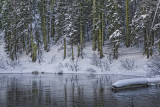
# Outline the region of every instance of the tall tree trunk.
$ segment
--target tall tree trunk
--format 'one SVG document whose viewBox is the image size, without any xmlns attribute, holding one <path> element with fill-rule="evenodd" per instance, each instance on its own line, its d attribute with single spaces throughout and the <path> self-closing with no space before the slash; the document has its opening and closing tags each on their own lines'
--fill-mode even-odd
<svg viewBox="0 0 160 107">
<path fill-rule="evenodd" d="M 105 18 L 103 17 L 105 17 L 104 13 L 104 9 L 101 13 L 102 15 L 102 20 L 101 18 L 102 22 L 101 20 L 102 25 L 101 23 L 102 31 L 102 44 L 104 47 L 104 40 L 105 28 Z M 105 6 L 104 5 L 104 0 L 101 0 L 101 3 L 103 10 Z"/>
<path fill-rule="evenodd" d="M 80 55 L 82 56 L 82 53 L 84 45 L 84 41 L 82 40 L 84 40 L 83 36 L 83 32 L 82 19 L 82 13 L 81 8 L 82 10 L 81 2 L 83 1 L 80 0 L 80 47 L 81 53 L 80 51 L 81 54 Z"/>
<path fill-rule="evenodd" d="M 80 44 L 78 42 L 77 48 L 78 54 L 78 58 L 80 55 Z"/>
<path fill-rule="evenodd" d="M 102 44 L 104 47 L 104 34 L 105 34 L 104 32 L 105 28 L 104 30 L 105 25 L 104 18 L 104 14 L 102 12 Z"/>
<path fill-rule="evenodd" d="M 125 32 L 126 36 L 126 47 L 129 47 L 130 45 L 130 37 L 129 24 L 129 0 L 126 0 L 126 34 Z"/>
<path fill-rule="evenodd" d="M 98 47 L 100 55 L 100 58 L 103 58 L 103 54 L 102 43 L 102 30 L 101 23 L 100 23 L 99 27 L 99 37 L 98 42 L 99 40 L 98 44 L 99 43 Z M 101 22 L 101 13 L 99 9 L 99 23 L 100 21 Z"/>
<path fill-rule="evenodd" d="M 43 17 L 43 38 L 44 46 L 44 50 L 48 51 L 47 50 L 47 40 L 46 27 L 46 19 L 44 15 Z"/>
<path fill-rule="evenodd" d="M 55 17 L 53 16 L 51 20 L 51 36 L 53 39 L 54 41 L 55 30 L 55 26 L 54 21 L 55 23 Z"/>
<path fill-rule="evenodd" d="M 43 17 L 42 15 L 43 19 L 43 23 L 42 21 L 43 25 L 43 28 L 42 26 L 43 30 L 43 40 L 44 46 L 44 50 L 47 51 L 47 36 L 46 32 L 47 34 L 46 29 L 46 18 L 45 14 L 46 16 L 45 11 L 45 0 L 44 0 L 43 5 Z"/>
<path fill-rule="evenodd" d="M 32 24 L 30 24 L 31 28 L 30 27 L 31 30 L 30 31 L 31 43 L 30 41 L 31 45 L 31 52 L 32 62 L 35 62 L 34 57 L 34 46 L 33 39 L 32 28 Z"/>
<path fill-rule="evenodd" d="M 66 57 L 66 37 L 64 37 L 64 60 Z"/>
<path fill-rule="evenodd" d="M 74 54 L 73 43 L 72 44 L 72 62 L 74 59 Z"/>
<path fill-rule="evenodd" d="M 142 50 L 144 50 L 143 54 L 147 54 L 147 39 L 146 34 L 146 30 L 147 29 L 143 28 L 144 40 L 144 49 Z"/>
<path fill-rule="evenodd" d="M 37 57 L 37 44 L 35 42 L 33 45 L 33 51 L 32 62 L 35 62 Z"/>
<path fill-rule="evenodd" d="M 93 13 L 94 11 L 93 16 L 93 20 L 92 27 L 93 25 L 92 34 L 92 50 L 95 51 L 96 49 L 96 27 L 95 26 L 96 22 L 95 18 L 96 14 L 95 16 L 96 12 L 95 14 L 96 10 L 96 0 L 93 0 Z"/>
<path fill-rule="evenodd" d="M 51 13 L 53 11 L 54 1 L 55 0 L 51 0 Z"/>
<path fill-rule="evenodd" d="M 54 21 L 55 23 L 55 18 L 53 14 L 53 12 L 54 0 L 51 0 L 51 16 L 52 14 L 51 18 L 52 16 L 51 21 L 51 36 L 53 39 L 54 41 L 55 30 L 55 26 Z"/>
</svg>

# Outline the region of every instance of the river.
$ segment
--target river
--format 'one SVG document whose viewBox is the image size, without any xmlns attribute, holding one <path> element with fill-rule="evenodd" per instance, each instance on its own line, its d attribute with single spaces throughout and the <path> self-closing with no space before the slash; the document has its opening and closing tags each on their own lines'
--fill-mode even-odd
<svg viewBox="0 0 160 107">
<path fill-rule="evenodd" d="M 115 93 L 110 88 L 112 83 L 116 81 L 122 79 L 135 78 L 137 78 L 133 76 L 113 75 L 107 75 L 73 74 L 65 74 L 61 75 L 55 74 L 41 74 L 37 75 L 29 74 L 0 74 L 0 107 L 159 107 L 160 103 L 159 98 L 160 100 L 160 88 L 152 86 L 152 87 L 123 90 Z"/>
</svg>

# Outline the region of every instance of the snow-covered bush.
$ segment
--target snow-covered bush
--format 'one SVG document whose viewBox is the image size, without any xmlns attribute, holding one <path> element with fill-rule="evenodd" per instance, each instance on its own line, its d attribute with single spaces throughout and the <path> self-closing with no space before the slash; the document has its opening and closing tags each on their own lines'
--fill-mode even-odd
<svg viewBox="0 0 160 107">
<path fill-rule="evenodd" d="M 112 52 L 110 52 L 107 58 L 108 58 L 109 63 L 111 64 L 113 61 L 113 57 Z"/>
<path fill-rule="evenodd" d="M 73 70 L 77 72 L 78 70 L 79 72 L 78 60 L 74 61 L 73 62 Z"/>
<path fill-rule="evenodd" d="M 103 60 L 101 60 L 101 69 L 102 73 L 104 71 L 109 71 L 110 70 L 110 66 L 107 59 Z"/>
<path fill-rule="evenodd" d="M 70 68 L 70 64 L 67 62 L 66 64 L 65 62 L 65 67 L 69 69 Z"/>
<path fill-rule="evenodd" d="M 109 64 L 108 61 L 109 63 L 108 59 L 101 59 L 98 57 L 97 56 L 94 52 L 91 63 L 92 65 L 96 66 L 101 69 L 102 73 L 104 71 L 108 71 L 110 68 Z"/>
<path fill-rule="evenodd" d="M 5 64 L 6 62 L 2 59 L 4 58 L 0 58 L 0 69 L 6 69 L 6 65 Z"/>
<path fill-rule="evenodd" d="M 147 67 L 150 72 L 152 73 L 150 74 L 156 75 L 160 74 L 160 56 L 155 56 L 150 59 L 149 60 L 147 63 Z"/>
<path fill-rule="evenodd" d="M 44 59 L 44 55 L 41 49 L 38 57 L 37 55 L 37 58 L 39 62 L 40 63 L 44 63 L 45 61 Z"/>
<path fill-rule="evenodd" d="M 52 56 L 50 61 L 49 64 L 53 64 L 55 61 L 55 56 Z"/>
<path fill-rule="evenodd" d="M 95 73 L 97 71 L 92 68 L 87 68 L 89 69 L 85 70 L 91 73 Z"/>
<path fill-rule="evenodd" d="M 131 71 L 135 69 L 136 67 L 134 59 L 127 58 L 123 58 L 125 59 L 120 60 L 121 66 L 124 70 L 129 71 L 130 70 Z"/>
<path fill-rule="evenodd" d="M 56 73 L 59 74 L 63 74 L 63 69 L 62 71 L 63 66 L 60 62 L 58 66 L 56 69 Z"/>
<path fill-rule="evenodd" d="M 91 60 L 91 64 L 95 66 L 99 66 L 100 64 L 100 60 L 95 53 L 94 53 Z"/>
<path fill-rule="evenodd" d="M 71 70 L 76 72 L 80 70 L 78 63 L 78 60 L 74 61 L 72 61 L 69 65 L 68 63 L 66 64 L 64 65 Z"/>
<path fill-rule="evenodd" d="M 20 67 L 21 65 L 20 61 L 18 60 L 14 61 L 6 61 L 7 65 L 13 68 Z"/>
<path fill-rule="evenodd" d="M 7 69 L 8 67 L 17 68 L 15 67 L 20 67 L 21 65 L 20 61 L 19 60 L 13 61 L 4 60 L 3 58 L 0 58 L 0 69 Z"/>
</svg>

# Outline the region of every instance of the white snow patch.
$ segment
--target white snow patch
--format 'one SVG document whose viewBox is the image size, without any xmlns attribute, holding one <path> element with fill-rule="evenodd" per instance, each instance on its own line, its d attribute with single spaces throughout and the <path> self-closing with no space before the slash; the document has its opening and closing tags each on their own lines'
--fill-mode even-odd
<svg viewBox="0 0 160 107">
<path fill-rule="evenodd" d="M 146 14 L 143 14 L 145 15 L 141 15 L 142 20 L 143 19 L 145 19 L 150 15 Z"/>
<path fill-rule="evenodd" d="M 116 30 L 116 31 L 111 34 L 113 35 L 110 35 L 109 39 L 113 39 L 117 38 L 121 36 L 121 31 L 120 30 Z"/>
<path fill-rule="evenodd" d="M 160 84 L 160 78 L 135 78 L 131 79 L 128 79 L 120 80 L 116 82 L 113 84 L 112 83 L 112 87 L 119 88 L 128 87 L 126 86 L 140 85 L 155 85 Z"/>
<path fill-rule="evenodd" d="M 98 74 L 111 74 L 130 75 L 141 76 L 145 76 L 147 75 L 146 66 L 147 68 L 146 63 L 148 60 L 142 53 L 140 49 L 136 48 L 119 48 L 119 58 L 116 60 L 112 59 L 110 64 L 109 60 L 110 52 L 109 53 L 110 48 L 108 47 L 104 47 L 103 51 L 105 56 L 101 61 L 106 62 L 104 61 L 108 61 L 109 67 L 109 69 L 107 70 L 103 69 L 103 71 L 101 66 L 105 64 L 100 64 L 100 66 L 96 66 L 92 64 L 93 60 L 93 53 L 94 55 L 94 52 L 99 60 L 99 53 L 96 51 L 92 51 L 91 43 L 87 43 L 84 45 L 86 45 L 83 51 L 83 58 L 81 57 L 77 58 L 77 46 L 74 46 L 74 55 L 75 59 L 73 62 L 71 59 L 71 54 L 67 54 L 67 58 L 65 59 L 63 59 L 63 49 L 61 49 L 61 45 L 56 45 L 52 46 L 49 52 L 47 52 L 43 51 L 43 53 L 41 62 L 40 64 L 38 59 L 34 64 L 31 60 L 30 56 L 28 54 L 28 56 L 24 53 L 19 59 L 19 65 L 12 67 L 11 66 L 6 64 L 6 69 L 4 69 L 0 68 L 0 73 L 32 73 L 32 71 L 35 71 L 47 73 L 57 73 L 60 71 L 62 71 L 64 73 L 82 73 L 87 74 L 91 73 Z M 135 61 L 136 67 L 134 70 L 130 71 L 123 70 L 121 66 L 121 62 L 119 61 L 126 58 L 132 59 L 136 59 Z M 4 50 L 4 43 L 3 41 L 0 45 L 0 59 L 2 58 L 7 61 L 10 62 L 12 62 L 11 61 Z M 76 63 L 77 61 L 78 71 L 75 71 Z M 71 47 L 67 46 L 67 53 L 72 51 L 69 50 L 69 48 Z M 95 72 L 90 72 L 89 70 L 93 70 Z"/>
<path fill-rule="evenodd" d="M 147 79 L 145 78 L 133 78 L 135 79 L 130 79 L 120 80 L 116 82 L 113 84 L 111 85 L 114 87 L 119 88 L 132 85 L 144 85 L 148 83 Z"/>
</svg>

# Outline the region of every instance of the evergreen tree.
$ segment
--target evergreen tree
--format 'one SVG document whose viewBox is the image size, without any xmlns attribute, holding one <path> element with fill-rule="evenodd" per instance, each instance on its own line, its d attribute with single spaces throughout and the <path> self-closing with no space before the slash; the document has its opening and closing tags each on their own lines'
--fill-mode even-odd
<svg viewBox="0 0 160 107">
<path fill-rule="evenodd" d="M 5 2 L 4 0 L 0 0 L 0 29 L 2 29 L 2 9 Z"/>
<path fill-rule="evenodd" d="M 111 44 L 110 44 L 112 48 L 113 58 L 116 59 L 118 58 L 118 51 L 120 39 L 122 35 L 123 28 L 122 26 L 122 22 L 123 22 L 120 16 L 121 6 L 117 0 L 110 0 L 106 3 L 108 4 L 106 8 L 111 10 L 107 12 L 108 26 L 107 25 L 108 30 L 107 28 L 109 39 Z"/>
<path fill-rule="evenodd" d="M 156 5 L 156 4 L 155 0 L 154 3 L 152 0 L 152 2 L 148 0 L 144 1 L 141 1 L 139 4 L 131 25 L 132 25 L 132 35 L 134 35 L 134 41 L 137 41 L 134 43 L 138 44 L 139 43 L 140 45 L 142 40 L 144 45 L 143 54 L 144 54 L 148 55 L 147 56 L 148 59 L 151 54 L 152 56 L 152 47 L 154 43 L 154 35 L 155 35 L 150 25 L 152 25 L 154 15 L 156 8 L 155 9 Z M 142 4 L 144 5 L 141 5 Z"/>
<path fill-rule="evenodd" d="M 72 61 L 74 58 L 74 46 L 77 45 L 78 51 L 78 58 L 80 55 L 83 59 L 83 51 L 86 42 L 92 42 L 92 51 L 98 50 L 101 59 L 104 56 L 103 47 L 106 47 L 107 42 L 112 48 L 113 57 L 116 59 L 118 58 L 118 47 L 123 45 L 124 39 L 126 47 L 133 46 L 139 46 L 143 44 L 143 54 L 146 54 L 148 59 L 155 51 L 153 47 L 157 47 L 160 54 L 160 42 L 159 38 L 160 30 L 160 20 L 159 16 L 160 10 L 157 5 L 159 1 L 141 0 L 142 1 L 134 0 L 94 0 L 27 0 L 0 0 L 0 29 L 3 29 L 5 34 L 4 38 L 5 42 L 5 50 L 9 57 L 13 60 L 17 60 L 19 56 L 25 53 L 30 56 L 33 62 L 34 62 L 38 59 L 40 63 L 43 50 L 50 51 L 52 45 L 61 44 L 64 49 L 64 60 L 68 54 L 72 55 Z"/>
</svg>

